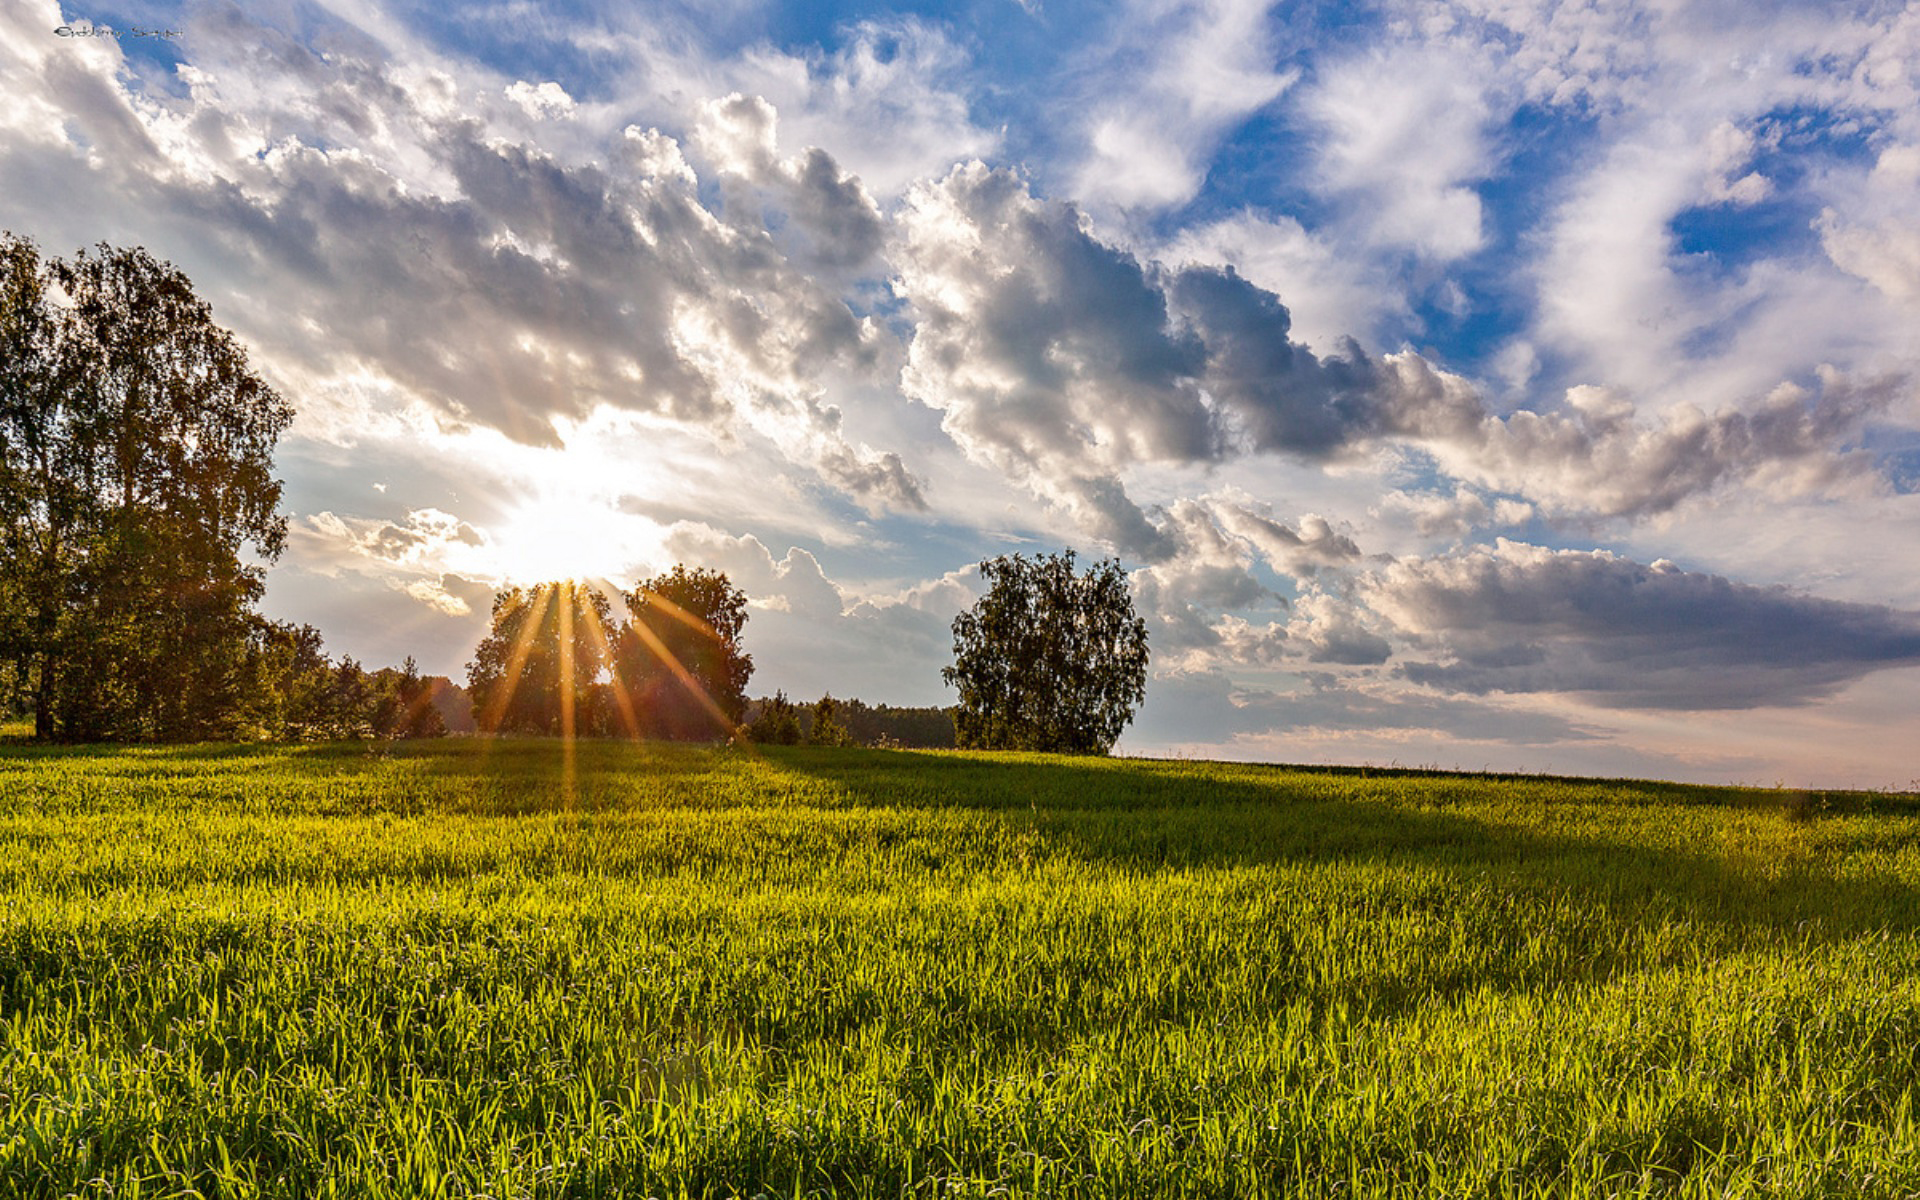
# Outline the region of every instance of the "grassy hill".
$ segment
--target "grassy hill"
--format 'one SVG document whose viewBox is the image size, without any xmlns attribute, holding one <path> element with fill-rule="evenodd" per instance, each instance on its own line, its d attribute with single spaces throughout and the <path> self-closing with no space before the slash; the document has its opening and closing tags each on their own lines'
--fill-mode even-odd
<svg viewBox="0 0 1920 1200">
<path fill-rule="evenodd" d="M 0 749 L 0 1194 L 24 1196 L 1337 1196 L 1620 1195 L 1909 1196 L 1920 1190 L 1920 834 L 1911 797 L 1789 794 L 1660 784 L 970 754 L 458 740 L 400 747 Z"/>
</svg>

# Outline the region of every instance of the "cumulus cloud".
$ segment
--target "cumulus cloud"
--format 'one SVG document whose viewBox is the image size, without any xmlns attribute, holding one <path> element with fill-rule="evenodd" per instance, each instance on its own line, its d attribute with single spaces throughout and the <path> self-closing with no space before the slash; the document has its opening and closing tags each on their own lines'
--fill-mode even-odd
<svg viewBox="0 0 1920 1200">
<path fill-rule="evenodd" d="M 1371 666 L 1386 662 L 1392 653 L 1392 643 L 1376 629 L 1378 623 L 1371 615 L 1327 593 L 1313 593 L 1302 597 L 1295 607 L 1295 616 L 1288 626 L 1289 639 L 1314 663 L 1353 666 Z"/>
<path fill-rule="evenodd" d="M 505 95 L 530 116 L 538 118 L 560 119 L 572 116 L 576 106 L 574 100 L 557 82 L 548 81 L 535 86 L 522 81 L 517 81 L 505 88 Z"/>
<path fill-rule="evenodd" d="M 837 50 L 785 51 L 759 45 L 717 72 L 731 90 L 764 97 L 780 112 L 782 129 L 801 145 L 830 147 L 835 157 L 881 197 L 895 196 L 920 179 L 945 173 L 953 164 L 996 151 L 1003 133 L 978 127 L 970 117 L 965 72 L 971 62 L 968 52 L 941 26 L 909 16 L 857 22 L 843 31 L 845 40 Z"/>
<path fill-rule="evenodd" d="M 485 533 L 453 515 L 434 508 L 411 510 L 401 522 L 368 518 L 342 517 L 328 510 L 303 518 L 289 528 L 289 539 L 310 568 L 337 567 L 358 559 L 393 565 L 418 567 L 436 564 L 451 547 L 482 547 L 488 542 Z"/>
<path fill-rule="evenodd" d="M 871 373 L 886 359 L 888 335 L 817 277 L 822 264 L 864 261 L 879 243 L 877 211 L 859 183 L 821 152 L 746 166 L 776 184 L 791 244 L 776 247 L 766 224 L 730 224 L 702 204 L 693 171 L 675 138 L 630 126 L 599 148 L 611 165 L 525 142 L 514 122 L 575 111 L 564 90 L 553 84 L 496 86 L 473 108 L 458 102 L 464 83 L 426 65 L 398 62 L 378 39 L 349 26 L 337 32 L 326 58 L 233 10 L 196 26 L 188 95 L 158 98 L 103 51 L 44 58 L 13 84 L 52 98 L 66 120 L 43 135 L 30 163 L 10 150 L 8 170 L 115 194 L 209 290 L 287 296 L 287 305 L 233 304 L 231 319 L 276 375 L 321 382 L 359 375 L 391 384 L 453 423 L 496 428 L 523 442 L 558 445 L 558 423 L 579 421 L 601 407 L 662 416 L 727 435 L 736 422 L 753 426 L 862 503 L 876 508 L 924 504 L 901 456 L 846 439 L 823 389 L 835 372 Z M 772 109 L 737 97 L 731 114 L 739 153 L 749 160 L 757 132 L 771 139 Z"/>
<path fill-rule="evenodd" d="M 1491 693 L 1571 692 L 1603 705 L 1626 709 L 1739 709 L 1804 703 L 1827 696 L 1873 671 L 1920 663 L 1920 614 L 1874 605 L 1836 601 L 1684 571 L 1664 559 L 1647 566 L 1604 551 L 1554 550 L 1504 540 L 1452 557 L 1405 559 L 1359 581 L 1357 597 L 1428 657 L 1402 661 L 1405 678 L 1446 691 L 1482 695 Z"/>
<path fill-rule="evenodd" d="M 1450 494 L 1438 491 L 1396 492 L 1387 496 L 1372 510 L 1375 514 L 1410 518 L 1418 532 L 1427 536 L 1462 536 L 1472 530 L 1492 526 L 1513 526 L 1531 519 L 1536 511 L 1531 504 L 1506 497 L 1495 497 L 1462 485 L 1457 485 Z"/>
<path fill-rule="evenodd" d="M 902 386 L 942 414 L 944 428 L 969 455 L 1000 468 L 1072 513 L 1083 528 L 1132 554 L 1155 560 L 1174 551 L 1167 533 L 1129 498 L 1120 476 L 1136 464 L 1218 462 L 1248 454 L 1277 453 L 1312 462 L 1342 462 L 1386 441 L 1418 445 L 1457 478 L 1557 513 L 1633 516 L 1669 511 L 1691 496 L 1746 478 L 1794 494 L 1828 483 L 1853 466 L 1835 447 L 1900 393 L 1897 379 L 1858 384 L 1825 369 L 1815 391 L 1785 384 L 1749 409 L 1673 409 L 1657 422 L 1644 422 L 1624 396 L 1576 387 L 1558 411 L 1495 414 L 1474 384 L 1410 351 L 1374 358 L 1349 340 L 1338 355 L 1319 356 L 1290 338 L 1291 314 L 1278 298 L 1230 270 L 1150 264 L 1100 240 L 1074 207 L 1042 202 L 1016 174 L 974 163 L 912 193 L 903 212 L 896 287 L 917 317 Z"/>
<path fill-rule="evenodd" d="M 763 542 L 751 535 L 732 536 L 701 523 L 683 523 L 676 526 L 665 542 L 668 553 L 678 560 L 699 564 L 725 573 L 731 582 L 747 594 L 751 603 L 758 608 L 823 619 L 839 618 L 847 605 L 840 589 L 828 579 L 816 558 L 807 550 L 791 546 L 783 558 L 776 560 Z"/>
<path fill-rule="evenodd" d="M 1379 662 L 1386 652 L 1373 653 L 1371 640 L 1360 639 L 1356 622 L 1338 619 L 1309 600 L 1299 608 L 1263 579 L 1261 572 L 1310 579 L 1324 567 L 1345 565 L 1360 557 L 1356 543 L 1317 514 L 1308 514 L 1294 527 L 1274 518 L 1270 507 L 1232 490 L 1221 494 L 1176 501 L 1164 513 L 1158 531 L 1174 548 L 1165 558 L 1132 573 L 1136 602 L 1150 624 L 1157 661 L 1187 670 L 1207 669 L 1220 664 L 1274 665 L 1288 658 L 1346 662 Z M 1291 622 L 1272 618 L 1290 609 L 1297 613 Z"/>
<path fill-rule="evenodd" d="M 749 228 L 765 229 L 763 210 L 770 206 L 784 218 L 778 239 L 789 257 L 816 269 L 852 269 L 866 263 L 880 250 L 883 222 L 877 205 L 858 178 L 843 172 L 830 154 L 816 147 L 786 161 L 778 158 L 777 113 L 764 98 L 736 93 L 705 105 L 697 136 L 699 145 L 716 164 L 725 180 L 736 183 L 729 200 L 729 215 L 744 219 Z"/>
<path fill-rule="evenodd" d="M 1171 266 L 1230 266 L 1244 279 L 1284 301 L 1293 317 L 1295 336 L 1321 352 L 1338 352 L 1349 337 L 1364 337 L 1389 318 L 1405 318 L 1409 310 L 1406 298 L 1389 274 L 1321 231 L 1310 232 L 1294 218 L 1243 211 L 1210 223 L 1185 227 L 1155 253 Z"/>
<path fill-rule="evenodd" d="M 1824 208 L 1815 225 L 1827 256 L 1842 270 L 1867 282 L 1891 299 L 1920 308 L 1920 235 L 1909 216 L 1920 204 L 1920 144 L 1903 144 L 1887 147 L 1879 155 L 1867 181 L 1866 195 L 1854 221 L 1845 220 L 1833 207 Z"/>
<path fill-rule="evenodd" d="M 1799 495 L 1872 469 L 1861 455 L 1840 448 L 1865 422 L 1908 392 L 1907 380 L 1896 375 L 1857 382 L 1826 366 L 1817 371 L 1818 390 L 1783 383 L 1749 409 L 1725 408 L 1710 414 L 1688 404 L 1673 406 L 1657 423 L 1642 420 L 1631 400 L 1612 390 L 1582 386 L 1569 390 L 1562 410 L 1543 413 L 1522 410 L 1500 418 L 1483 412 L 1467 381 L 1439 370 L 1414 354 L 1390 355 L 1397 428 L 1412 434 L 1448 472 L 1491 490 L 1521 494 L 1554 513 L 1629 517 L 1668 512 L 1688 499 L 1735 481 L 1750 480 L 1777 495 Z"/>
</svg>

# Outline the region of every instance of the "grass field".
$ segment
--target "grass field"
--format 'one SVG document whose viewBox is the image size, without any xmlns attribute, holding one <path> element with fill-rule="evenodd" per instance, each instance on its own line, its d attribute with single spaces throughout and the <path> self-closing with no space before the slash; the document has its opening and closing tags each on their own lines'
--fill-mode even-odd
<svg viewBox="0 0 1920 1200">
<path fill-rule="evenodd" d="M 1920 827 L 1905 796 L 1801 796 L 1652 784 L 1310 771 L 1217 764 L 805 749 L 753 753 L 676 747 L 461 740 L 400 747 L 0 749 L 0 1195 L 11 1196 L 1440 1196 L 1912 1196 L 1920 1193 Z"/>
</svg>

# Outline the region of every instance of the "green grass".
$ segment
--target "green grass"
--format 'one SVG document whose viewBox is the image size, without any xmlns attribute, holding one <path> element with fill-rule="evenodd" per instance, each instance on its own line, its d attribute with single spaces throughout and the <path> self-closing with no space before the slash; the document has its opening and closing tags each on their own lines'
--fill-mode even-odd
<svg viewBox="0 0 1920 1200">
<path fill-rule="evenodd" d="M 794 748 L 757 754 L 676 747 L 460 740 L 404 747 L 0 749 L 0 1196 L 1356 1196 L 1909 1196 L 1920 1194 L 1920 829 L 1906 797 L 1777 793 L 1622 782 L 1295 770 L 1232 765 Z"/>
</svg>

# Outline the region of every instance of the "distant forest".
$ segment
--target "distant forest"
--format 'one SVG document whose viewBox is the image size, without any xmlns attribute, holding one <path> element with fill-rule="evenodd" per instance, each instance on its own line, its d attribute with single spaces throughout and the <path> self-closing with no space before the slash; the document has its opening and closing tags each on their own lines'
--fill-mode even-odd
<svg viewBox="0 0 1920 1200">
<path fill-rule="evenodd" d="M 845 733 L 844 744 L 914 748 L 952 748 L 955 744 L 954 707 L 871 705 L 857 698 L 832 699 L 833 718 Z M 431 700 L 449 734 L 472 734 L 477 730 L 469 691 L 444 676 L 428 676 L 425 681 L 430 687 Z M 799 743 L 815 739 L 817 705 L 792 705 Z M 773 704 L 773 697 L 758 697 L 747 701 L 746 723 L 751 730 Z"/>
</svg>

